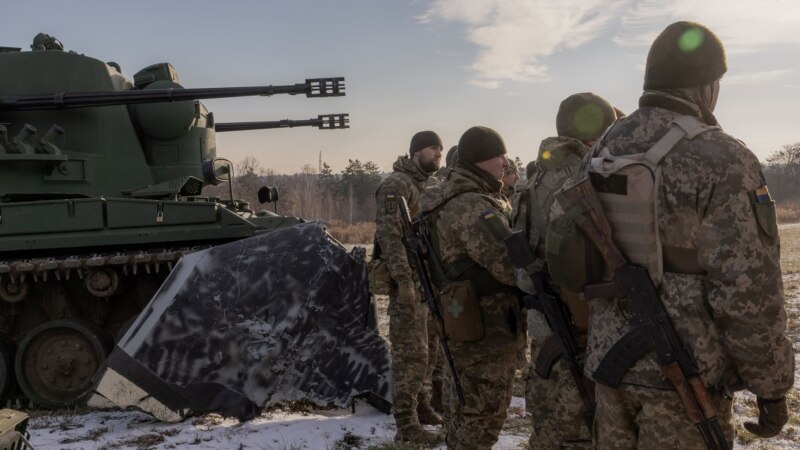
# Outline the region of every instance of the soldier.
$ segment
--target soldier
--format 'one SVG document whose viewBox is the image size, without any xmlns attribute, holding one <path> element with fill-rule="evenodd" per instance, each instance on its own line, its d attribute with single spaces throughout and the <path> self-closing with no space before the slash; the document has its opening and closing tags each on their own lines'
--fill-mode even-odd
<svg viewBox="0 0 800 450">
<path fill-rule="evenodd" d="M 515 285 L 515 274 L 505 247 L 496 235 L 510 233 L 507 217 L 510 206 L 500 195 L 503 172 L 508 166 L 505 146 L 500 136 L 493 130 L 483 127 L 472 127 L 464 133 L 458 144 L 458 161 L 444 182 L 425 188 L 420 203 L 423 222 L 431 233 L 434 256 L 442 265 L 432 272 L 445 274 L 444 279 L 434 280 L 439 288 L 439 299 L 452 354 L 465 397 L 463 406 L 459 403 L 452 374 L 446 370 L 445 420 L 446 440 L 449 449 L 490 449 L 497 440 L 507 414 L 518 351 L 525 346 L 524 322 L 519 306 L 519 295 Z"/>
<path fill-rule="evenodd" d="M 544 139 L 541 143 L 536 162 L 536 172 L 531 174 L 512 215 L 515 229 L 524 230 L 535 253 L 541 258 L 545 253 L 545 241 L 549 214 L 555 193 L 569 176 L 578 171 L 584 156 L 590 151 L 590 147 L 615 120 L 615 110 L 606 100 L 592 93 L 579 93 L 570 96 L 561 102 L 556 118 L 557 136 Z M 528 309 L 528 332 L 531 339 L 531 364 L 526 381 L 526 408 L 532 419 L 532 431 L 529 441 L 530 449 L 591 448 L 591 434 L 583 418 L 586 406 L 580 396 L 566 362 L 560 358 L 551 369 L 552 350 L 560 347 L 543 314 L 535 309 Z M 580 294 L 557 286 L 551 281 L 551 287 L 570 308 L 574 322 L 578 350 L 584 352 L 588 322 L 588 307 Z M 520 273 L 519 287 L 534 295 L 529 275 Z M 545 262 L 540 259 L 541 270 L 548 271 Z"/>
<path fill-rule="evenodd" d="M 436 412 L 442 414 L 444 411 L 443 389 L 444 385 L 444 356 L 439 346 L 439 338 L 434 327 L 428 327 L 429 352 L 436 352 L 436 362 L 433 370 L 432 381 L 431 405 Z M 445 180 L 457 161 L 458 157 L 458 146 L 454 145 L 447 151 L 445 159 L 446 165 L 437 170 L 427 181 L 426 187 L 439 183 Z M 433 319 L 429 314 L 429 322 Z"/>
<path fill-rule="evenodd" d="M 434 175 L 437 179 L 443 179 L 447 178 L 447 175 L 454 166 L 458 159 L 458 146 L 454 144 L 448 151 L 446 155 L 445 162 L 446 162 L 445 166 L 439 169 Z"/>
<path fill-rule="evenodd" d="M 526 172 L 526 180 L 530 180 L 533 176 L 537 169 L 538 165 L 536 160 L 535 159 L 531 161 L 526 165 L 525 174 Z"/>
<path fill-rule="evenodd" d="M 437 425 L 442 423 L 441 417 L 433 411 L 430 404 L 432 371 L 436 355 L 429 352 L 427 323 L 428 311 L 425 305 L 420 302 L 420 296 L 402 239 L 402 229 L 396 206 L 396 197 L 403 196 L 407 201 L 411 215 L 417 213 L 420 193 L 426 181 L 439 167 L 443 145 L 438 135 L 431 131 L 420 131 L 412 137 L 409 150 L 410 156 L 400 156 L 393 166 L 393 172 L 381 184 L 377 190 L 376 238 L 391 277 L 388 312 L 390 320 L 389 335 L 392 347 L 392 410 L 397 426 L 396 441 L 407 441 L 429 444 L 441 441 L 441 436 L 422 429 L 423 424 Z"/>
<path fill-rule="evenodd" d="M 643 93 L 637 110 L 615 124 L 593 149 L 599 162 L 650 151 L 646 160 L 656 163 L 661 176 L 655 178 L 654 236 L 649 236 L 644 218 L 649 209 L 646 203 L 623 214 L 623 204 L 603 202 L 618 244 L 623 249 L 643 248 L 645 242 L 661 242 L 655 265 L 664 270 L 648 270 L 683 345 L 697 362 L 700 377 L 712 396 L 723 431 L 730 443 L 735 435 L 732 414 L 733 391 L 747 389 L 757 396 L 759 423 L 744 423 L 749 431 L 764 438 L 777 435 L 788 419 L 785 396 L 794 382 L 794 357 L 791 343 L 786 336 L 786 318 L 779 254 L 779 239 L 774 206 L 759 161 L 744 144 L 722 131 L 713 115 L 722 76 L 727 70 L 723 46 L 717 36 L 700 23 L 676 22 L 667 27 L 654 41 L 647 58 Z M 586 371 L 597 380 L 596 442 L 598 449 L 655 448 L 707 448 L 698 430 L 690 421 L 675 390 L 663 376 L 653 351 L 628 367 L 617 389 L 601 384 L 600 363 L 631 328 L 629 302 L 611 295 L 591 299 Z M 628 197 L 621 174 L 614 179 L 592 176 L 595 189 L 611 201 Z M 629 249 L 626 256 L 635 262 L 639 256 Z"/>
<path fill-rule="evenodd" d="M 510 202 L 514 197 L 516 185 L 519 180 L 519 173 L 517 165 L 512 159 L 508 159 L 508 168 L 504 172 L 501 180 L 503 183 L 502 193 Z"/>
</svg>

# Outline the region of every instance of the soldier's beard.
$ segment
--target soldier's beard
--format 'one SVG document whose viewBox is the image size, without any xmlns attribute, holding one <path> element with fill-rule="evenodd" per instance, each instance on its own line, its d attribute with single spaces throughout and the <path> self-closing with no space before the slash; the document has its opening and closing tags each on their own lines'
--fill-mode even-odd
<svg viewBox="0 0 800 450">
<path fill-rule="evenodd" d="M 418 164 L 423 171 L 427 173 L 432 173 L 439 169 L 440 165 L 440 160 L 432 159 L 427 161 L 420 159 Z"/>
</svg>

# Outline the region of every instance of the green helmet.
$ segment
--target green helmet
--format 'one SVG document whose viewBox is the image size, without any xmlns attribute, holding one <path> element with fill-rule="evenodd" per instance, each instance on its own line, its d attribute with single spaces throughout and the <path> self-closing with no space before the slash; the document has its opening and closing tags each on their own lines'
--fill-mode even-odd
<svg viewBox="0 0 800 450">
<path fill-rule="evenodd" d="M 561 102 L 556 119 L 556 125 L 558 136 L 569 137 L 584 141 L 589 141 L 599 138 L 608 127 L 613 123 L 616 118 L 615 110 L 609 102 L 593 93 L 586 92 L 571 95 Z"/>
<path fill-rule="evenodd" d="M 664 89 L 697 87 L 709 84 L 721 78 L 727 70 L 725 52 L 722 44 L 718 37 L 704 25 L 693 22 L 681 21 L 669 25 L 654 41 L 647 58 L 645 73 L 644 89 Z"/>
</svg>

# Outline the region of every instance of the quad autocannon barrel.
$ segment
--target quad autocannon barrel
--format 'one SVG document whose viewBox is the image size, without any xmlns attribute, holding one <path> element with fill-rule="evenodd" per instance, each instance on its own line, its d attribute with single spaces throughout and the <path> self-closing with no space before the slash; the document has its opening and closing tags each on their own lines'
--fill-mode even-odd
<svg viewBox="0 0 800 450">
<path fill-rule="evenodd" d="M 0 96 L 0 111 L 45 110 L 150 103 L 248 96 L 271 96 L 277 94 L 285 94 L 294 95 L 303 94 L 307 97 L 330 97 L 345 96 L 345 86 L 343 77 L 306 79 L 304 83 L 285 85 L 211 88 L 199 88 L 135 89 L 120 91 L 64 92 L 43 94 Z"/>
</svg>

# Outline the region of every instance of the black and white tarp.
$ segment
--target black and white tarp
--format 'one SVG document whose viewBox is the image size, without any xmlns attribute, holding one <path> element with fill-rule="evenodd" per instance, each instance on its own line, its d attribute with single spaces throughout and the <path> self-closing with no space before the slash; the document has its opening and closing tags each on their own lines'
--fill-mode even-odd
<svg viewBox="0 0 800 450">
<path fill-rule="evenodd" d="M 244 419 L 257 415 L 262 407 L 304 398 L 321 405 L 348 406 L 354 397 L 363 396 L 381 409 L 388 407 L 390 396 L 389 356 L 386 342 L 378 335 L 363 257 L 355 257 L 327 234 L 321 224 L 312 221 L 185 255 L 111 353 L 98 373 L 89 405 L 100 405 L 108 400 L 120 407 L 135 407 L 166 421 L 181 420 L 186 414 L 212 412 Z"/>
</svg>

